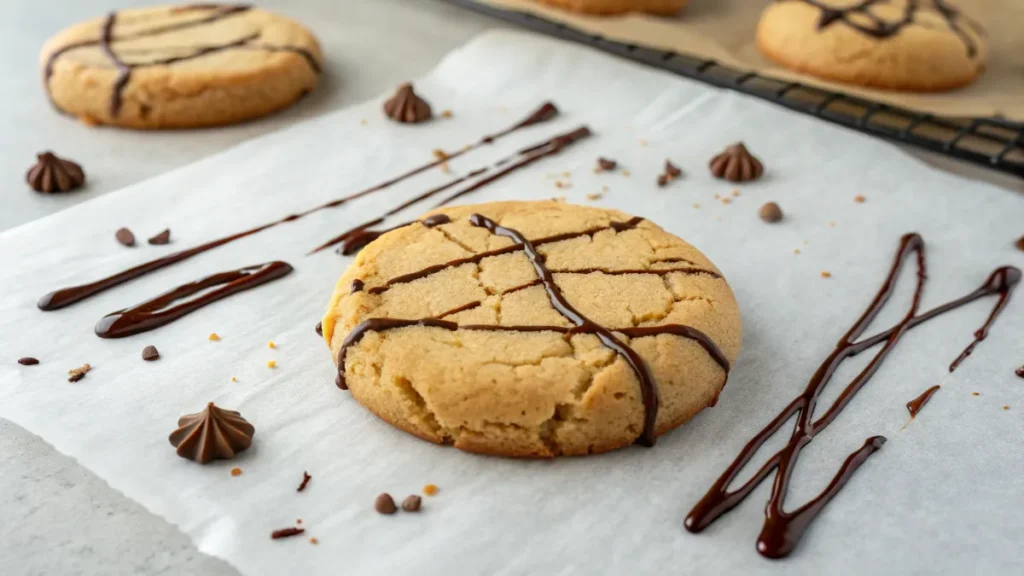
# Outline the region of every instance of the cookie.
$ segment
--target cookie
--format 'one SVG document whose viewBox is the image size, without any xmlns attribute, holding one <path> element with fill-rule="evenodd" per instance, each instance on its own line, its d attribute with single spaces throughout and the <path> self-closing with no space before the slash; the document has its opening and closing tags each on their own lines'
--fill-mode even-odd
<svg viewBox="0 0 1024 576">
<path fill-rule="evenodd" d="M 828 79 L 863 86 L 912 91 L 942 91 L 969 84 L 983 72 L 987 55 L 987 48 L 981 27 L 944 1 L 893 0 L 889 2 L 834 0 L 783 0 L 772 4 L 764 10 L 757 28 L 757 46 L 767 57 L 791 69 Z"/>
<path fill-rule="evenodd" d="M 738 306 L 721 272 L 698 250 L 646 220 L 611 210 L 546 201 L 497 203 L 437 209 L 422 220 L 386 233 L 363 249 L 339 281 L 322 323 L 322 333 L 340 367 L 337 383 L 373 413 L 398 428 L 432 442 L 450 444 L 467 451 L 515 457 L 544 457 L 598 453 L 638 443 L 648 444 L 715 403 L 740 348 L 741 328 Z"/>
<path fill-rule="evenodd" d="M 572 11 L 583 13 L 605 15 L 623 14 L 633 12 L 643 12 L 658 15 L 672 15 L 677 13 L 688 4 L 688 0 L 535 0 L 541 3 Z"/>
<path fill-rule="evenodd" d="M 260 9 L 239 5 L 198 4 L 173 7 L 159 7 L 119 11 L 67 28 L 49 40 L 40 52 L 45 87 L 55 107 L 90 124 L 106 124 L 140 129 L 189 128 L 229 124 L 263 116 L 288 106 L 316 87 L 323 58 L 316 40 L 306 28 L 288 19 Z"/>
</svg>

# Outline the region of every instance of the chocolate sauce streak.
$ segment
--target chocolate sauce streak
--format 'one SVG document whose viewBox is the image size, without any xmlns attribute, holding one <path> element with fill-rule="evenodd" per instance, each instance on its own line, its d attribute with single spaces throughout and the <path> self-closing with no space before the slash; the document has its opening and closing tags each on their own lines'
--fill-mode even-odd
<svg viewBox="0 0 1024 576">
<path fill-rule="evenodd" d="M 118 17 L 118 12 L 111 12 L 103 23 L 99 39 L 76 42 L 57 49 L 49 56 L 44 66 L 44 85 L 48 93 L 54 65 L 58 58 L 70 51 L 85 47 L 98 46 L 119 72 L 113 84 L 110 105 L 110 116 L 117 116 L 121 108 L 124 88 L 130 80 L 133 70 L 146 67 L 163 66 L 199 58 L 214 53 L 230 49 L 260 50 L 271 52 L 291 52 L 303 57 L 314 72 L 320 74 L 320 67 L 312 53 L 300 47 L 253 44 L 261 35 L 257 33 L 221 44 L 191 47 L 194 51 L 190 54 L 141 62 L 126 63 L 113 49 L 113 43 L 153 36 L 175 31 L 203 26 L 249 10 L 249 5 L 225 6 L 207 4 L 190 7 L 188 11 L 213 11 L 210 15 L 203 18 L 159 26 L 120 36 L 115 36 L 114 30 Z M 133 55 L 144 54 L 163 49 L 159 47 L 151 50 L 132 50 Z M 182 13 L 186 11 L 171 9 L 170 14 Z"/>
<path fill-rule="evenodd" d="M 761 431 L 749 441 L 737 457 L 686 517 L 684 525 L 691 532 L 699 532 L 744 500 L 767 476 L 777 469 L 770 499 L 765 512 L 765 521 L 757 543 L 758 552 L 769 558 L 782 558 L 793 550 L 812 521 L 845 484 L 860 465 L 885 442 L 881 436 L 870 437 L 861 448 L 849 456 L 826 489 L 807 503 L 790 513 L 783 510 L 790 480 L 801 450 L 832 422 L 860 389 L 868 382 L 903 335 L 912 328 L 930 319 L 986 296 L 998 294 L 1000 298 L 986 324 L 986 328 L 1004 307 L 1010 292 L 1021 280 L 1021 270 L 1011 267 L 997 268 L 977 290 L 922 314 L 918 313 L 926 277 L 924 242 L 918 234 L 907 234 L 902 239 L 893 264 L 883 285 L 867 309 L 842 338 L 835 349 L 816 370 L 803 393 L 792 401 Z M 857 340 L 885 305 L 894 291 L 896 279 L 910 254 L 916 254 L 917 270 L 915 291 L 912 303 L 904 318 L 890 329 L 870 337 Z M 848 385 L 822 416 L 815 420 L 813 415 L 820 394 L 843 361 L 879 344 L 884 344 L 867 365 Z M 728 487 L 757 451 L 794 415 L 798 415 L 796 425 L 786 445 L 768 458 L 751 479 L 735 490 L 729 491 Z"/>
<path fill-rule="evenodd" d="M 628 345 L 616 339 L 612 332 L 619 332 L 631 338 L 637 338 L 670 334 L 693 340 L 702 346 L 728 376 L 729 362 L 715 343 L 704 333 L 691 327 L 675 324 L 660 326 L 608 329 L 592 321 L 577 310 L 566 300 L 554 279 L 553 274 L 544 264 L 544 256 L 535 249 L 540 241 L 531 242 L 516 230 L 504 227 L 478 213 L 470 216 L 470 222 L 475 226 L 484 228 L 493 234 L 511 239 L 515 243 L 507 249 L 475 255 L 480 258 L 522 250 L 538 275 L 538 284 L 543 286 L 553 307 L 567 320 L 574 325 L 570 328 L 551 326 L 460 325 L 439 318 L 479 306 L 480 302 L 472 302 L 432 318 L 413 320 L 386 318 L 371 318 L 357 325 L 346 337 L 339 352 L 337 386 L 347 390 L 344 374 L 347 350 L 371 331 L 377 332 L 412 326 L 434 327 L 449 330 L 532 332 L 556 332 L 570 336 L 574 334 L 591 334 L 596 336 L 604 346 L 614 351 L 626 361 L 637 376 L 645 411 L 644 426 L 637 439 L 638 444 L 652 447 L 656 439 L 655 425 L 658 411 L 658 395 L 654 380 L 647 365 L 639 354 Z M 590 232 L 564 234 L 550 237 L 563 240 L 611 229 L 621 232 L 635 227 L 643 219 L 635 218 L 625 222 L 618 222 Z M 447 263 L 394 279 L 382 286 L 370 290 L 386 289 L 402 278 L 422 278 L 454 265 Z"/>
<path fill-rule="evenodd" d="M 906 404 L 908 410 L 910 414 L 911 419 L 915 418 L 920 411 L 927 403 L 931 398 L 934 393 L 940 389 L 940 385 L 934 385 L 928 389 L 919 396 Z"/>
<path fill-rule="evenodd" d="M 421 221 L 415 221 L 405 222 L 383 230 L 367 230 L 368 227 L 383 222 L 384 216 L 356 227 L 336 238 L 343 240 L 343 245 L 336 251 L 340 254 L 347 256 L 360 250 L 368 244 L 382 235 L 393 230 L 409 226 L 418 222 L 428 229 L 451 221 L 447 215 L 439 214 L 427 218 Z M 309 254 L 325 248 L 338 240 L 333 239 L 315 250 Z M 390 215 L 406 206 L 403 206 L 387 214 Z"/>
<path fill-rule="evenodd" d="M 319 211 L 340 206 L 348 202 L 386 189 L 393 185 L 440 165 L 443 160 L 437 160 L 420 166 L 366 189 L 337 199 L 296 214 L 185 250 L 135 266 L 117 274 L 87 284 L 60 289 L 43 296 L 37 303 L 38 308 L 45 311 L 57 310 L 134 279 L 234 241 L 253 235 L 278 225 L 294 221 Z M 485 136 L 477 142 L 448 155 L 446 161 L 469 151 L 491 143 L 501 137 L 517 130 L 551 118 L 558 112 L 552 103 L 544 103 L 538 110 L 510 128 L 496 134 Z"/>
<path fill-rule="evenodd" d="M 545 141 L 521 150 L 496 162 L 493 167 L 508 166 L 450 195 L 434 207 L 439 207 L 478 190 L 505 176 L 544 158 L 559 153 L 563 148 L 591 135 L 590 130 L 584 126 L 570 132 L 556 136 Z M 428 191 L 386 212 L 376 219 L 366 222 L 348 230 L 313 249 L 311 253 L 317 252 L 341 242 L 343 246 L 339 252 L 343 255 L 350 255 L 360 250 L 371 242 L 387 232 L 413 224 L 416 221 L 403 223 L 383 230 L 369 230 L 370 227 L 380 224 L 387 218 L 417 203 L 428 199 L 465 181 L 488 172 L 492 168 L 480 168 Z M 509 164 L 518 157 L 519 161 Z"/>
<path fill-rule="evenodd" d="M 248 290 L 288 275 L 294 269 L 288 264 L 279 260 L 268 263 L 220 273 L 180 286 L 135 306 L 109 314 L 100 320 L 95 329 L 95 333 L 102 338 L 121 338 L 159 328 L 199 309 L 229 296 Z M 218 286 L 219 287 L 202 295 L 175 305 L 180 300 Z"/>
<path fill-rule="evenodd" d="M 887 4 L 890 0 L 863 0 L 859 3 L 843 7 L 836 7 L 819 0 L 797 0 L 822 10 L 817 27 L 822 30 L 836 23 L 840 23 L 863 34 L 879 39 L 886 39 L 894 36 L 910 25 L 916 24 L 924 26 L 917 18 L 921 0 L 908 0 L 900 19 L 891 21 L 879 17 L 870 9 L 875 6 Z M 964 44 L 968 57 L 973 58 L 977 55 L 977 45 L 960 24 L 964 23 L 980 34 L 980 27 L 943 0 L 930 0 L 929 5 L 944 18 L 948 27 Z M 869 20 L 871 24 L 864 24 L 863 19 Z"/>
</svg>

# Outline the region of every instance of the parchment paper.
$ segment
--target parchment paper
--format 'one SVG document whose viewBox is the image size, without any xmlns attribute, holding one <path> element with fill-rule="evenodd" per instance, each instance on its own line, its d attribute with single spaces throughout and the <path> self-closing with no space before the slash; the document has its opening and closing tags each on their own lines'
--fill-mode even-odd
<svg viewBox="0 0 1024 576">
<path fill-rule="evenodd" d="M 768 485 L 700 536 L 682 529 L 683 517 L 756 430 L 795 395 L 880 285 L 901 234 L 913 229 L 925 234 L 930 255 L 925 308 L 971 290 L 999 263 L 1024 264 L 1024 254 L 1013 248 L 1024 200 L 1014 193 L 934 171 L 881 142 L 750 99 L 650 70 L 573 45 L 519 33 L 497 31 L 455 52 L 416 87 L 439 109 L 452 108 L 455 117 L 410 128 L 383 119 L 379 100 L 319 118 L 0 235 L 0 343 L 0 414 L 35 433 L 192 537 L 202 551 L 222 557 L 247 574 L 425 574 L 1012 573 L 1020 567 L 1024 519 L 1024 387 L 1012 370 L 1024 360 L 1024 295 L 1017 294 L 987 339 L 953 377 L 945 369 L 989 311 L 989 299 L 912 331 L 842 416 L 804 452 L 788 502 L 794 507 L 824 486 L 844 457 L 874 433 L 890 438 L 819 518 L 795 554 L 784 562 L 768 562 L 754 551 Z M 549 461 L 518 461 L 470 455 L 424 442 L 381 423 L 335 387 L 330 353 L 313 329 L 347 260 L 329 252 L 305 256 L 314 245 L 451 176 L 435 171 L 358 202 L 261 233 L 57 312 L 42 313 L 34 305 L 39 295 L 351 193 L 429 159 L 434 148 L 452 149 L 517 121 L 546 98 L 556 101 L 564 115 L 452 162 L 457 175 L 579 124 L 589 124 L 596 136 L 466 199 L 470 201 L 564 197 L 577 202 L 608 185 L 602 204 L 649 217 L 706 251 L 727 275 L 743 311 L 744 347 L 719 403 L 649 449 L 631 448 L 600 456 Z M 296 271 L 278 282 L 229 298 L 162 329 L 122 340 L 100 340 L 91 333 L 99 317 L 187 281 L 275 258 L 291 262 Z M 177 457 L 166 439 L 181 414 L 198 411 L 210 400 L 239 411 L 256 426 L 255 444 L 239 458 L 203 467 Z M 741 138 L 768 167 L 764 180 L 740 188 L 712 179 L 705 167 L 710 154 Z M 373 511 L 374 497 L 385 490 L 400 500 L 428 483 L 441 486 L 419 513 L 382 517 Z M 144 237 L 170 226 L 172 245 L 124 248 L 112 236 L 123 225 Z M 937 382 L 943 388 L 909 427 L 904 403 Z M 653 183 L 666 157 L 683 167 L 686 177 L 663 189 Z M 781 203 L 787 220 L 770 227 L 757 219 L 757 207 L 767 199 Z M 877 330 L 905 313 L 909 274 Z M 632 175 L 592 173 L 598 155 L 617 159 Z M 307 535 L 271 542 L 269 534 L 302 519 Z M 87 362 L 95 367 L 84 380 L 68 384 L 66 371 Z M 139 353 L 149 343 L 160 348 L 162 359 L 143 363 Z M 314 477 L 305 492 L 295 492 L 304 470 Z M 18 366 L 18 356 L 39 357 L 38 367 Z M 571 189 L 553 185 L 567 170 Z"/>
<path fill-rule="evenodd" d="M 1000 114 L 1011 120 L 1024 121 L 1024 38 L 1020 25 L 1024 18 L 1024 3 L 1011 0 L 961 0 L 958 4 L 967 14 L 982 24 L 986 31 L 990 54 L 985 73 L 971 85 L 957 90 L 933 94 L 880 90 L 837 83 L 790 71 L 768 60 L 760 54 L 755 45 L 755 28 L 767 0 L 694 0 L 675 18 L 665 18 L 641 14 L 607 17 L 587 16 L 558 9 L 530 0 L 476 0 L 486 4 L 531 13 L 618 41 L 674 51 L 711 59 L 742 71 L 758 71 L 777 78 L 796 81 L 918 111 L 953 117 L 987 117 Z"/>
</svg>

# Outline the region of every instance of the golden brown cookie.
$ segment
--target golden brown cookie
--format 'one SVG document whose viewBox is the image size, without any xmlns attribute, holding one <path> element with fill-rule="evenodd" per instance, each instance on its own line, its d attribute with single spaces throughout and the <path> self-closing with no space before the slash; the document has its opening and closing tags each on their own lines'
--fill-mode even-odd
<svg viewBox="0 0 1024 576">
<path fill-rule="evenodd" d="M 388 232 L 362 250 L 339 281 L 322 323 L 323 336 L 341 367 L 338 384 L 349 389 L 357 401 L 394 426 L 434 443 L 451 443 L 466 451 L 518 457 L 544 457 L 598 453 L 640 442 L 648 443 L 715 403 L 742 341 L 739 312 L 730 288 L 716 267 L 698 250 L 646 220 L 611 210 L 548 201 L 495 203 L 439 209 L 413 224 Z"/>
<path fill-rule="evenodd" d="M 943 0 L 894 0 L 883 2 L 876 0 L 783 0 L 772 4 L 764 10 L 757 28 L 757 45 L 766 56 L 789 68 L 824 78 L 863 86 L 916 91 L 941 91 L 969 84 L 984 70 L 987 48 L 981 27 Z"/>
<path fill-rule="evenodd" d="M 260 9 L 239 5 L 198 4 L 172 7 L 168 6 L 120 11 L 70 27 L 49 40 L 42 49 L 41 58 L 45 86 L 54 106 L 89 123 L 148 129 L 201 127 L 228 124 L 262 116 L 288 106 L 315 87 L 323 58 L 315 38 L 306 28 L 292 21 Z"/>
<path fill-rule="evenodd" d="M 607 15 L 622 14 L 632 12 L 642 12 L 659 15 L 672 15 L 677 13 L 687 5 L 689 0 L 535 0 L 542 3 L 577 12 L 593 14 Z"/>
</svg>

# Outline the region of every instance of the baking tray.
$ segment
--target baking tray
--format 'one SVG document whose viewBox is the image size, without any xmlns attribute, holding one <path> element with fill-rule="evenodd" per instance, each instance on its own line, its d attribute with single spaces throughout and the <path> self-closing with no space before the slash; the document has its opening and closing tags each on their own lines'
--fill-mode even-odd
<svg viewBox="0 0 1024 576">
<path fill-rule="evenodd" d="M 1024 123 L 994 117 L 978 118 L 952 118 L 917 112 L 791 81 L 776 79 L 756 72 L 740 71 L 717 62 L 676 52 L 656 49 L 614 41 L 527 13 L 497 8 L 470 0 L 441 0 L 467 9 L 550 36 L 586 45 L 611 54 L 722 88 L 739 92 L 870 135 L 906 144 L 1013 175 L 1024 179 Z"/>
</svg>

